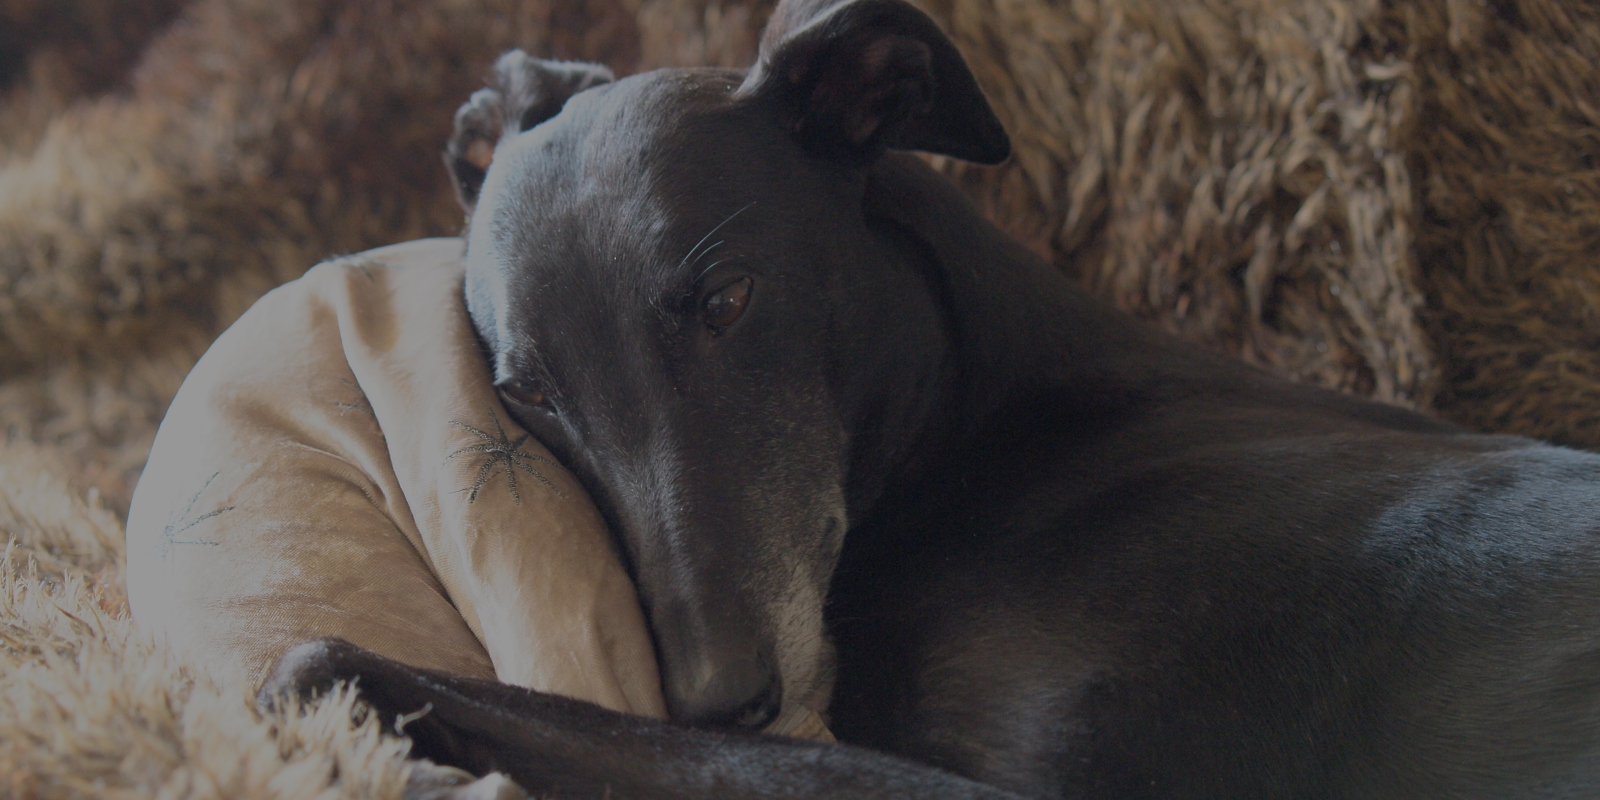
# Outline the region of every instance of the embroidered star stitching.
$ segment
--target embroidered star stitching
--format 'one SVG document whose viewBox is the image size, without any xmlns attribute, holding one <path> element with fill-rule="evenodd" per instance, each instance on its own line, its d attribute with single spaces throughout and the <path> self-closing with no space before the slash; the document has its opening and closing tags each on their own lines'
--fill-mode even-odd
<svg viewBox="0 0 1600 800">
<path fill-rule="evenodd" d="M 484 454 L 488 456 L 481 466 L 472 486 L 467 487 L 469 503 L 474 502 L 482 488 L 487 484 L 496 468 L 503 465 L 510 491 L 515 501 L 520 504 L 521 500 L 515 471 L 519 468 L 535 478 L 558 497 L 565 496 L 556 486 L 532 466 L 532 461 L 555 465 L 550 459 L 522 451 L 521 447 L 531 436 L 525 432 L 513 440 L 505 432 L 496 414 L 491 410 L 491 415 L 496 432 L 492 434 L 457 420 L 450 420 L 452 425 L 470 432 L 480 439 L 479 443 L 465 446 L 450 454 L 449 459 L 468 454 Z"/>
<path fill-rule="evenodd" d="M 189 544 L 209 546 L 218 546 L 218 542 L 210 540 L 192 539 L 178 539 L 177 537 L 200 524 L 233 509 L 234 506 L 221 507 L 191 520 L 188 518 L 199 498 L 221 473 L 217 472 L 208 478 L 199 490 L 195 492 L 183 509 L 170 517 L 161 536 L 162 543 L 159 553 L 160 557 L 164 559 L 169 555 L 174 545 Z"/>
</svg>

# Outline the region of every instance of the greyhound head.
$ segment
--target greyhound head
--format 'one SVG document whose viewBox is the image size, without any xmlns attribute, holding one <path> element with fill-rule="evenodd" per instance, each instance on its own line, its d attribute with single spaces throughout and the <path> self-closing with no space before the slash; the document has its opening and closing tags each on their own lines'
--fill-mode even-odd
<svg viewBox="0 0 1600 800">
<path fill-rule="evenodd" d="M 499 60 L 495 87 L 479 92 L 460 112 L 447 159 L 469 217 L 466 297 L 506 407 L 578 473 L 618 536 L 656 638 L 669 710 L 676 719 L 702 725 L 764 726 L 781 707 L 827 690 L 833 664 L 821 613 L 846 530 L 868 510 L 890 472 L 916 449 L 947 378 L 950 344 L 938 283 L 915 236 L 867 211 L 868 174 L 887 149 L 922 149 L 993 164 L 1008 155 L 1007 137 L 955 49 L 927 16 L 898 0 L 779 3 L 752 71 L 662 70 L 616 81 L 601 67 L 538 61 L 515 51 Z"/>
</svg>

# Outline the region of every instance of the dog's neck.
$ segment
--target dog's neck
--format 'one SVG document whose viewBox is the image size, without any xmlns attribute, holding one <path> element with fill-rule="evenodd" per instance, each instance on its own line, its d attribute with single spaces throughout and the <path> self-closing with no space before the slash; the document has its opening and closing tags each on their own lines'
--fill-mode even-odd
<svg viewBox="0 0 1600 800">
<path fill-rule="evenodd" d="M 914 156 L 892 152 L 877 163 L 868 177 L 866 211 L 898 225 L 926 247 L 925 259 L 940 281 L 950 324 L 947 373 L 938 384 L 943 388 L 905 449 L 906 456 L 884 467 L 878 486 L 914 485 L 929 465 L 943 465 L 941 470 L 984 469 L 983 454 L 1024 441 L 1031 446 L 1064 446 L 1102 435 L 1133 415 L 1170 413 L 1176 407 L 1204 404 L 1318 415 L 1393 429 L 1450 432 L 1454 426 L 1394 407 L 1275 378 L 1260 370 L 1169 334 L 1096 300 L 1063 273 L 991 224 L 957 188 Z"/>
<path fill-rule="evenodd" d="M 907 431 L 903 457 L 877 466 L 883 475 L 853 476 L 852 484 L 889 486 L 916 480 L 927 464 L 949 463 L 952 451 L 964 449 L 1007 408 L 1045 398 L 1062 414 L 1141 393 L 1184 370 L 1190 347 L 1091 298 L 1056 269 L 995 227 L 951 184 L 913 156 L 892 152 L 875 165 L 868 179 L 866 212 L 901 228 L 926 247 L 927 268 L 934 270 L 947 314 L 950 357 L 938 382 L 940 397 L 923 413 L 919 431 Z"/>
</svg>

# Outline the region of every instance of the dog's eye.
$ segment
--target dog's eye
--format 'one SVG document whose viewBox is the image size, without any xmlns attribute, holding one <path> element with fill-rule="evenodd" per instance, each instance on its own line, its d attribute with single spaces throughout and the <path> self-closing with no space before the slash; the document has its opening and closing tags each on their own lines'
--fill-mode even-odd
<svg viewBox="0 0 1600 800">
<path fill-rule="evenodd" d="M 501 384 L 498 388 L 504 396 L 515 402 L 526 406 L 547 409 L 551 406 L 548 396 L 542 388 L 532 383 L 520 380 L 514 380 Z"/>
<path fill-rule="evenodd" d="M 749 301 L 753 282 L 750 277 L 742 277 L 707 295 L 703 301 L 702 308 L 705 323 L 714 333 L 722 331 L 736 322 L 744 312 Z"/>
</svg>

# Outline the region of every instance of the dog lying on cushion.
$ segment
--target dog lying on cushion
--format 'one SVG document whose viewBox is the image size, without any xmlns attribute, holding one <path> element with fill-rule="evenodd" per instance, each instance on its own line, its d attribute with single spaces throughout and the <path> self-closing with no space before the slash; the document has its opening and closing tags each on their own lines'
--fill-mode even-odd
<svg viewBox="0 0 1600 800">
<path fill-rule="evenodd" d="M 925 16 L 897 0 L 783 0 L 751 71 L 661 70 L 575 92 L 585 68 L 505 58 L 497 85 L 464 108 L 453 166 L 471 217 L 464 293 L 507 410 L 572 468 L 620 539 L 657 646 L 670 722 L 645 720 L 517 687 L 416 669 L 337 641 L 294 648 L 264 683 L 262 701 L 351 679 L 387 715 L 431 710 L 408 728 L 420 754 L 476 772 L 504 769 L 529 790 L 582 797 L 1532 798 L 1600 794 L 1600 457 L 1517 438 L 1473 435 L 1405 411 L 1288 383 L 1185 345 L 1090 301 L 1065 278 L 989 225 L 940 177 L 895 149 L 921 149 L 988 163 L 1006 157 L 1006 137 L 952 46 Z M 749 735 L 785 707 L 832 680 L 834 746 Z M 499 138 L 486 172 L 474 137 L 489 129 Z"/>
</svg>

